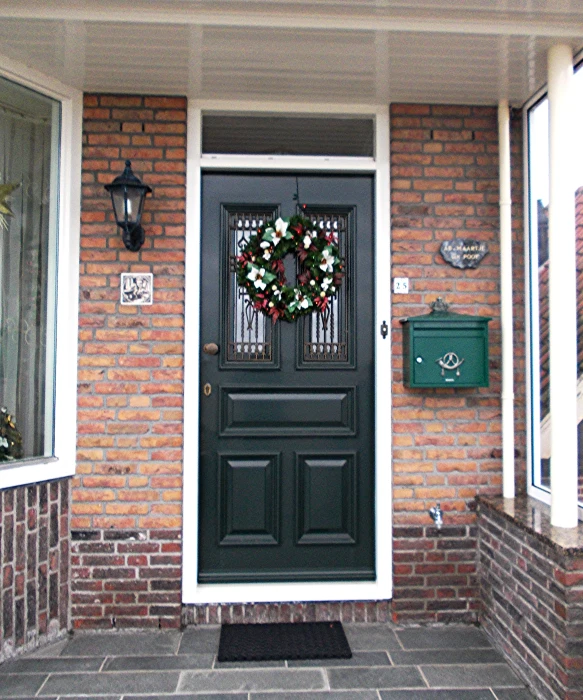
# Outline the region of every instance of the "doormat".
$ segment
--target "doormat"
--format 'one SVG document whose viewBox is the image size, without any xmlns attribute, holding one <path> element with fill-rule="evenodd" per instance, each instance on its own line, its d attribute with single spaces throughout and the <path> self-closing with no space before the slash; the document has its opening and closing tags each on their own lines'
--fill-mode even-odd
<svg viewBox="0 0 583 700">
<path fill-rule="evenodd" d="M 271 660 L 351 658 L 352 653 L 340 622 L 306 622 L 300 623 L 232 624 L 223 624 L 219 643 L 218 662 L 234 661 L 262 661 Z"/>
</svg>

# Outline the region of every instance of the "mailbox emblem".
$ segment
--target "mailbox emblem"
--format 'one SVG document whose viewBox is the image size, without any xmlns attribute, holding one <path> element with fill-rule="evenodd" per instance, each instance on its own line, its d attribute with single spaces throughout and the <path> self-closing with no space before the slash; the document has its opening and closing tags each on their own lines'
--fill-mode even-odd
<svg viewBox="0 0 583 700">
<path fill-rule="evenodd" d="M 445 370 L 456 370 L 456 376 L 460 376 L 460 372 L 459 367 L 465 362 L 464 358 L 459 358 L 455 352 L 446 352 L 443 356 L 437 359 L 436 361 L 441 368 L 441 375 L 445 377 Z"/>
</svg>

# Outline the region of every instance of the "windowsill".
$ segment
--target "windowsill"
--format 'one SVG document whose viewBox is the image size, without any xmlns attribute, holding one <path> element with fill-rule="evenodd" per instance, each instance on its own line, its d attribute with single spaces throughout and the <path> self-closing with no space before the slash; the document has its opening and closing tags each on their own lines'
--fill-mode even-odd
<svg viewBox="0 0 583 700">
<path fill-rule="evenodd" d="M 0 468 L 0 490 L 10 488 L 16 488 L 21 486 L 64 478 L 72 477 L 75 472 L 75 464 L 74 460 L 70 462 L 53 457 L 42 459 L 15 460 L 14 462 L 3 462 Z"/>
<path fill-rule="evenodd" d="M 550 506 L 536 499 L 526 496 L 520 496 L 513 499 L 505 499 L 501 497 L 493 497 L 477 496 L 478 507 L 483 505 L 495 511 L 521 529 L 563 554 L 579 555 L 583 553 L 583 521 L 575 528 L 558 528 L 551 525 L 550 520 Z"/>
<path fill-rule="evenodd" d="M 52 456 L 48 457 L 42 457 L 26 458 L 11 460 L 0 462 L 0 472 L 7 470 L 30 466 L 51 464 L 59 461 L 57 458 Z"/>
</svg>

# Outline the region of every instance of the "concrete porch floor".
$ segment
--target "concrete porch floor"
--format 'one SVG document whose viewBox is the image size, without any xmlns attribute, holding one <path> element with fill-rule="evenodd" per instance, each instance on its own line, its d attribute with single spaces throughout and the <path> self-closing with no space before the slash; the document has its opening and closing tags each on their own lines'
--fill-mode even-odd
<svg viewBox="0 0 583 700">
<path fill-rule="evenodd" d="M 0 698 L 43 699 L 148 700 L 173 696 L 194 700 L 348 700 L 355 698 L 371 700 L 530 700 L 534 697 L 491 645 L 481 630 L 473 627 L 400 628 L 390 624 L 345 624 L 344 628 L 353 652 L 353 659 L 333 661 L 287 661 L 263 663 L 219 664 L 216 659 L 220 627 L 211 626 L 166 632 L 121 632 L 76 634 L 72 637 L 0 665 Z"/>
</svg>

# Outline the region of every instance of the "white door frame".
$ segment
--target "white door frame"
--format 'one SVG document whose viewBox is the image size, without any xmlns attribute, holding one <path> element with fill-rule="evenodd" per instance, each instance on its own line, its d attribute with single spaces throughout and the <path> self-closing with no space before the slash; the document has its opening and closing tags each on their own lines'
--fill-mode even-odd
<svg viewBox="0 0 583 700">
<path fill-rule="evenodd" d="M 204 604 L 260 602 L 384 600 L 392 598 L 392 547 L 391 390 L 391 314 L 390 263 L 389 116 L 387 106 L 214 101 L 188 101 L 187 150 L 185 332 L 183 514 L 183 604 Z M 375 175 L 375 363 L 375 511 L 375 544 L 376 580 L 368 582 L 338 582 L 211 584 L 199 584 L 197 580 L 198 558 L 198 526 L 200 313 L 201 171 L 217 169 L 268 171 L 281 170 L 317 172 L 371 173 Z M 375 120 L 375 158 L 363 158 L 271 156 L 217 156 L 201 154 L 202 113 L 244 113 L 327 114 L 372 116 Z M 383 321 L 389 326 L 389 334 L 384 340 L 379 331 Z"/>
</svg>

